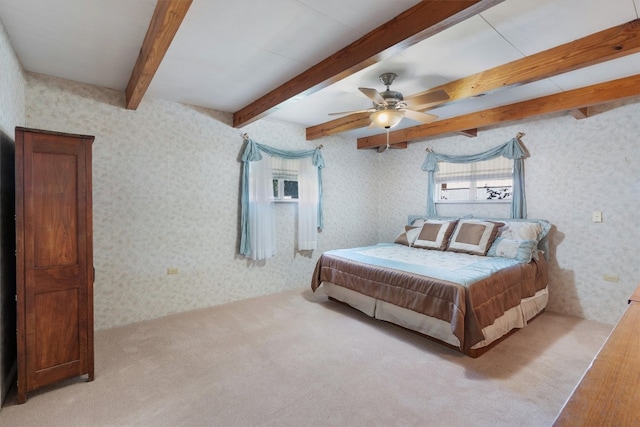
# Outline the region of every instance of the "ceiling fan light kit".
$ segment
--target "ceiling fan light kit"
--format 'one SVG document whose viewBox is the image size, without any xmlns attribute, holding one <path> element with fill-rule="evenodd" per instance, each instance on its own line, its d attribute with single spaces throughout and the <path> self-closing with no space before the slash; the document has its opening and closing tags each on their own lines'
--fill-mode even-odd
<svg viewBox="0 0 640 427">
<path fill-rule="evenodd" d="M 388 129 L 392 128 L 398 124 L 404 117 L 404 113 L 402 111 L 394 109 L 382 109 L 374 112 L 369 116 L 374 126 L 381 128 Z"/>
</svg>

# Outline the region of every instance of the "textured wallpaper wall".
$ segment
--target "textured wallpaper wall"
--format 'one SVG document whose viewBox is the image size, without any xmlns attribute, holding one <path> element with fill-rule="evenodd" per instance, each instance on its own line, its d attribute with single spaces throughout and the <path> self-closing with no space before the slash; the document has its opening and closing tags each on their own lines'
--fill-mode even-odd
<svg viewBox="0 0 640 427">
<path fill-rule="evenodd" d="M 22 68 L 14 52 L 7 34 L 1 21 L 0 22 L 0 107 L 0 131 L 13 138 L 15 126 L 23 124 L 25 115 L 25 80 L 22 72 Z"/>
<path fill-rule="evenodd" d="M 523 121 L 516 124 L 479 132 L 478 137 L 450 136 L 411 144 L 407 150 L 390 150 L 378 158 L 380 200 L 393 198 L 394 203 L 379 203 L 380 240 L 390 240 L 397 233 L 408 212 L 422 214 L 426 213 L 426 173 L 420 170 L 427 146 L 446 154 L 466 154 L 480 152 L 509 140 L 521 131 L 526 134 L 522 139 L 531 156 L 525 162 L 526 186 L 529 218 L 547 218 L 554 226 L 551 234 L 549 310 L 614 324 L 626 307 L 627 298 L 640 283 L 640 167 L 640 151 L 637 136 L 640 131 L 640 99 L 619 103 L 596 108 L 592 117 L 578 121 L 568 114 Z M 509 205 L 438 205 L 439 214 L 509 217 Z M 591 222 L 594 210 L 602 211 L 604 221 L 600 223 Z M 603 280 L 604 274 L 619 275 L 619 282 L 614 283 Z"/>
<path fill-rule="evenodd" d="M 242 144 L 240 133 L 246 131 L 258 142 L 291 149 L 312 148 L 300 128 L 263 120 L 241 130 L 230 128 L 231 115 L 150 98 L 145 99 L 137 111 L 123 110 L 122 93 L 40 75 L 29 74 L 27 88 L 27 126 L 97 135 L 94 150 L 94 218 L 97 279 L 95 288 L 96 328 L 104 328 L 186 310 L 307 285 L 316 259 L 323 250 L 392 240 L 409 214 L 426 212 L 426 174 L 420 170 L 425 147 L 452 154 L 478 152 L 507 141 L 520 131 L 531 156 L 525 163 L 529 217 L 547 218 L 554 226 L 551 237 L 551 297 L 549 310 L 614 324 L 625 308 L 626 299 L 640 281 L 640 264 L 636 261 L 640 237 L 640 174 L 636 168 L 640 155 L 633 137 L 639 130 L 640 104 L 636 101 L 601 107 L 593 117 L 579 121 L 568 115 L 552 116 L 480 132 L 478 137 L 449 136 L 411 144 L 407 150 L 389 150 L 383 154 L 356 150 L 353 140 L 335 137 L 322 140 L 327 167 L 325 171 L 325 228 L 320 237 L 320 248 L 309 257 L 294 253 L 295 206 L 278 204 L 279 253 L 276 258 L 256 265 L 237 257 L 239 158 Z M 508 216 L 508 205 L 441 205 L 441 214 L 497 216 Z M 595 209 L 603 212 L 604 223 L 593 223 L 590 216 Z M 620 276 L 617 283 L 603 281 L 604 273 Z M 166 276 L 167 266 L 181 269 L 178 275 Z"/>
<path fill-rule="evenodd" d="M 265 262 L 253 263 L 237 256 L 239 217 L 240 156 L 243 145 L 242 132 L 246 132 L 258 142 L 285 149 L 308 149 L 316 146 L 304 139 L 304 129 L 263 120 L 239 130 L 230 127 L 232 115 L 146 97 L 137 111 L 125 110 L 123 93 L 41 75 L 27 74 L 27 126 L 52 130 L 95 135 L 93 150 L 94 249 L 96 270 L 95 295 L 95 327 L 101 329 L 183 311 L 308 285 L 317 258 L 324 249 L 374 243 L 377 239 L 376 214 L 377 197 L 373 164 L 377 158 L 375 152 L 355 150 L 355 141 L 331 137 L 322 141 L 326 167 L 323 172 L 325 228 L 319 238 L 319 248 L 310 255 L 294 252 L 295 230 L 295 205 L 277 204 L 278 256 Z M 167 275 L 167 267 L 179 268 L 179 275 Z"/>
</svg>

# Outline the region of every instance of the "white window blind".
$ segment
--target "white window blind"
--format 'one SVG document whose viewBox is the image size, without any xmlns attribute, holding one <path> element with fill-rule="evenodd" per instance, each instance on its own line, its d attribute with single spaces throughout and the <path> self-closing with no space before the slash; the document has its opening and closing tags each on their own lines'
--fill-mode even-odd
<svg viewBox="0 0 640 427">
<path fill-rule="evenodd" d="M 497 179 L 512 178 L 513 160 L 500 156 L 493 159 L 483 161 L 467 163 L 458 163 L 438 162 L 438 170 L 435 177 L 436 182 L 466 181 L 475 180 Z"/>
<path fill-rule="evenodd" d="M 298 177 L 299 159 L 287 159 L 280 157 L 271 157 L 272 173 L 274 179 L 281 179 L 293 181 L 297 181 Z"/>
</svg>

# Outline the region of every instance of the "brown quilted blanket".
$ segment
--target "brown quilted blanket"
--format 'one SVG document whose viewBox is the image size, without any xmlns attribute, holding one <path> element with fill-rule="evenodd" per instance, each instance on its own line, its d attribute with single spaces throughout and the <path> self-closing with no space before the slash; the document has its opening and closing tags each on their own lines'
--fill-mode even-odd
<svg viewBox="0 0 640 427">
<path fill-rule="evenodd" d="M 311 284 L 311 288 L 315 291 L 323 282 L 327 281 L 377 299 L 449 322 L 453 333 L 460 341 L 462 350 L 470 348 L 485 338 L 481 330 L 492 323 L 509 309 L 518 305 L 523 298 L 532 296 L 539 290 L 545 288 L 548 282 L 546 261 L 542 257 L 527 264 L 516 264 L 471 284 L 466 287 L 455 283 L 400 270 L 365 263 L 344 258 L 332 253 L 326 253 L 321 256 L 316 265 Z"/>
</svg>

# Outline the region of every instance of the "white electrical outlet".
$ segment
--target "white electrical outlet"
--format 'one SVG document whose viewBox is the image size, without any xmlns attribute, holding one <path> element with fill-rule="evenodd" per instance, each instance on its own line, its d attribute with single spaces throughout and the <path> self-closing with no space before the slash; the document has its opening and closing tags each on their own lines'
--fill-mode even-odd
<svg viewBox="0 0 640 427">
<path fill-rule="evenodd" d="M 618 275 L 608 274 L 604 274 L 603 278 L 605 281 L 617 283 L 619 281 L 619 277 Z"/>
<path fill-rule="evenodd" d="M 595 222 L 599 223 L 603 221 L 602 216 L 602 212 L 600 211 L 593 211 L 592 216 L 592 221 Z"/>
<path fill-rule="evenodd" d="M 175 267 L 170 267 L 168 268 L 167 269 L 167 275 L 175 275 L 179 273 L 179 268 Z"/>
</svg>

